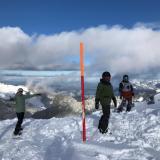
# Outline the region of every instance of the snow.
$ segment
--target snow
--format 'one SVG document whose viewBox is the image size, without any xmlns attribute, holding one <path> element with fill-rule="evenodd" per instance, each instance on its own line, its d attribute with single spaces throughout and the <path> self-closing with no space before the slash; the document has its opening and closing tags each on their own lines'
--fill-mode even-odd
<svg viewBox="0 0 160 160">
<path fill-rule="evenodd" d="M 91 114 L 86 116 L 87 139 L 86 143 L 82 142 L 82 126 L 81 115 L 67 116 L 63 118 L 55 118 L 43 120 L 40 120 L 29 118 L 24 119 L 23 126 L 24 128 L 22 136 L 21 136 L 13 140 L 13 133 L 17 120 L 16 119 L 0 121 L 0 159 L 3 160 L 159 160 L 160 154 L 160 94 L 155 95 L 155 104 L 148 105 L 140 96 L 139 101 L 135 102 L 135 107 L 133 107 L 131 112 L 125 113 L 127 112 L 118 113 L 114 112 L 114 109 L 111 109 L 111 113 L 109 127 L 109 133 L 105 134 L 99 133 L 97 127 L 102 111 L 100 110 L 96 111 Z M 0 92 L 6 99 L 7 95 L 15 94 L 19 86 L 15 86 L 0 84 Z M 65 96 L 62 102 L 63 103 L 79 110 L 80 103 L 69 97 Z M 35 105 L 42 105 L 40 97 L 35 97 L 29 100 Z M 89 109 L 94 108 L 94 99 L 90 99 L 85 102 Z M 22 87 L 27 91 L 27 89 L 23 85 Z M 57 104 L 59 104 L 58 100 Z"/>
<path fill-rule="evenodd" d="M 81 137 L 82 137 L 81 122 L 81 116 L 73 116 L 61 118 L 54 118 L 46 120 L 25 119 L 23 125 L 24 129 L 21 137 L 16 139 L 12 139 L 12 133 L 14 129 L 16 123 L 16 119 L 10 120 L 0 121 L 0 158 L 4 160 L 21 160 L 19 159 L 28 160 L 30 159 L 35 160 L 83 160 L 145 160 L 158 160 L 160 156 L 160 111 L 159 104 L 149 105 L 145 104 L 145 102 L 137 102 L 135 106 L 132 111 L 128 113 L 124 112 L 120 113 L 112 112 L 111 115 L 109 127 L 112 134 L 107 134 L 103 135 L 99 133 L 97 129 L 98 121 L 101 115 L 101 111 L 97 111 L 92 114 L 86 117 L 87 137 L 87 141 L 83 144 Z M 160 97 L 158 94 L 156 98 Z"/>
<path fill-rule="evenodd" d="M 141 102 L 145 99 L 143 97 L 139 97 L 137 100 L 139 102 Z"/>
</svg>

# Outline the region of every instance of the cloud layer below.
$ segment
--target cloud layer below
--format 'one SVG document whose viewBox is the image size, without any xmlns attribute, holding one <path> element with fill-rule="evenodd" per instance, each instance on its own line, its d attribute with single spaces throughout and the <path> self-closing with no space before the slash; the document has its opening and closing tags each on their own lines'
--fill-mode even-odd
<svg viewBox="0 0 160 160">
<path fill-rule="evenodd" d="M 154 69 L 155 73 L 160 67 L 160 49 L 159 45 L 160 41 L 160 30 L 156 28 L 155 30 L 153 26 L 147 26 L 143 24 L 133 26 L 133 27 L 129 29 L 118 25 L 110 27 L 106 26 L 105 25 L 86 29 L 78 30 L 80 31 L 63 32 L 58 34 L 50 35 L 29 35 L 25 33 L 18 27 L 6 27 L 0 28 L 0 56 L 1 54 L 0 63 L 0 68 L 11 69 L 36 69 L 71 70 L 75 70 L 79 69 L 79 44 L 82 40 L 85 45 L 85 62 L 87 70 L 92 73 L 98 71 L 108 70 L 115 74 L 127 73 L 129 72 L 133 73 L 152 72 Z"/>
</svg>

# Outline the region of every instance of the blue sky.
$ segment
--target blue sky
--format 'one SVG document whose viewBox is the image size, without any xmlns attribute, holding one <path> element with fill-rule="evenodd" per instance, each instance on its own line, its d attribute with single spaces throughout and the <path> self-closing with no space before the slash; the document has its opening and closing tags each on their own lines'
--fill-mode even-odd
<svg viewBox="0 0 160 160">
<path fill-rule="evenodd" d="M 0 0 L 0 27 L 6 26 L 19 27 L 25 32 L 31 35 L 35 33 L 40 34 L 52 34 L 61 32 L 65 31 L 78 30 L 84 28 L 95 27 L 101 25 L 110 25 L 108 26 L 117 25 L 122 25 L 126 27 L 131 27 L 138 22 L 149 23 L 159 23 L 160 19 L 160 15 L 159 11 L 160 1 L 158 0 Z"/>
<path fill-rule="evenodd" d="M 137 74 L 144 72 L 147 73 L 152 73 L 156 74 L 160 68 L 160 55 L 160 49 L 159 45 L 160 39 L 160 12 L 159 8 L 160 4 L 160 0 L 0 0 L 0 57 L 0 69 L 7 69 L 54 70 L 79 70 L 79 44 L 82 40 L 85 45 L 85 68 L 89 73 L 101 72 L 105 70 L 111 71 L 114 75 L 118 74 L 131 72 Z"/>
</svg>

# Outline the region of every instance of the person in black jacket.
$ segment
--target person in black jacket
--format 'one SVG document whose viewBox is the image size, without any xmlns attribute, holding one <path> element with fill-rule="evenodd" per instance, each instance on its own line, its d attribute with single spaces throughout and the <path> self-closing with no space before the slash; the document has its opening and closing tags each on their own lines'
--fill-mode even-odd
<svg viewBox="0 0 160 160">
<path fill-rule="evenodd" d="M 109 72 L 104 72 L 102 75 L 102 79 L 100 79 L 100 81 L 97 87 L 95 101 L 95 108 L 98 109 L 99 109 L 99 103 L 101 104 L 102 108 L 103 114 L 100 119 L 99 123 L 98 128 L 101 133 L 106 133 L 108 130 L 108 126 L 110 114 L 110 104 L 112 99 L 114 103 L 115 108 L 116 106 L 117 108 L 117 103 L 116 99 L 114 95 L 112 84 L 110 82 L 111 76 Z"/>
</svg>

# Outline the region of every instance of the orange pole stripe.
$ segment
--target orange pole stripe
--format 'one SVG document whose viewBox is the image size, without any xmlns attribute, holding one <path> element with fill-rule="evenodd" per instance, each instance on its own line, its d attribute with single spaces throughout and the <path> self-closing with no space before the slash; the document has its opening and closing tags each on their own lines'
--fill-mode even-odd
<svg viewBox="0 0 160 160">
<path fill-rule="evenodd" d="M 82 41 L 80 44 L 80 64 L 81 76 L 84 76 L 84 63 L 83 59 L 84 55 L 84 47 Z"/>
</svg>

